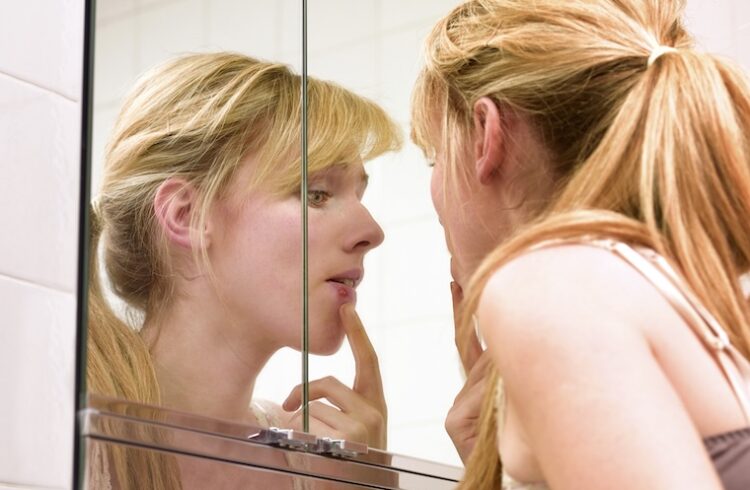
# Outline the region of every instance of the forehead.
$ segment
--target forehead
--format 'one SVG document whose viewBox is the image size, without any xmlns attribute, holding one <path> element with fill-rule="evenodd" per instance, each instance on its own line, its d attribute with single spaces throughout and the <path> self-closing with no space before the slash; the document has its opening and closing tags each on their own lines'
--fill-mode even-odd
<svg viewBox="0 0 750 490">
<path fill-rule="evenodd" d="M 311 172 L 311 176 L 315 178 L 334 178 L 366 183 L 369 177 L 364 168 L 364 163 L 361 160 L 353 162 L 344 162 L 331 165 L 323 169 Z"/>
</svg>

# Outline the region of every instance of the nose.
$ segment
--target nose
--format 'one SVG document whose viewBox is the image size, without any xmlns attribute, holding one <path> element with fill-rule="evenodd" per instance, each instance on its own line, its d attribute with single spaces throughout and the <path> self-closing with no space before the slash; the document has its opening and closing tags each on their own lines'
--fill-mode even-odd
<svg viewBox="0 0 750 490">
<path fill-rule="evenodd" d="M 359 213 L 352 213 L 352 218 L 350 226 L 351 233 L 348 234 L 345 246 L 347 250 L 352 252 L 357 251 L 366 252 L 382 244 L 384 237 L 384 233 L 382 229 L 369 212 L 361 203 L 358 203 Z"/>
</svg>

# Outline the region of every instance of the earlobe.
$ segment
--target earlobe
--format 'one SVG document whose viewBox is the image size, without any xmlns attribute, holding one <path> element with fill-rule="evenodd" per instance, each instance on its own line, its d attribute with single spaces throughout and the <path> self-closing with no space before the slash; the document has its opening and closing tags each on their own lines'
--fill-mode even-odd
<svg viewBox="0 0 750 490">
<path fill-rule="evenodd" d="M 194 187 L 188 182 L 183 179 L 175 178 L 169 178 L 160 185 L 154 198 L 154 210 L 156 218 L 168 243 L 178 247 L 188 249 L 192 248 L 193 237 L 191 236 L 192 214 L 196 207 L 198 195 Z"/>
<path fill-rule="evenodd" d="M 503 151 L 503 136 L 501 116 L 500 111 L 496 103 L 490 97 L 483 97 L 474 104 L 473 120 L 474 126 L 474 151 L 476 176 L 481 184 L 486 185 L 491 183 L 498 172 L 502 163 Z"/>
</svg>

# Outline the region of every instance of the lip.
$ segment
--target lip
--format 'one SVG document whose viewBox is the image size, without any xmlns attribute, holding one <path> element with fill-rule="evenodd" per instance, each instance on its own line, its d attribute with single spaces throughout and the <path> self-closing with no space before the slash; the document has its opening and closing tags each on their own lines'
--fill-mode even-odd
<svg viewBox="0 0 750 490">
<path fill-rule="evenodd" d="M 362 268 L 355 268 L 339 273 L 327 279 L 326 281 L 334 284 L 346 287 L 352 289 L 356 289 L 361 282 L 363 278 L 364 272 Z M 341 282 L 343 280 L 350 281 L 354 284 L 344 284 Z"/>
</svg>

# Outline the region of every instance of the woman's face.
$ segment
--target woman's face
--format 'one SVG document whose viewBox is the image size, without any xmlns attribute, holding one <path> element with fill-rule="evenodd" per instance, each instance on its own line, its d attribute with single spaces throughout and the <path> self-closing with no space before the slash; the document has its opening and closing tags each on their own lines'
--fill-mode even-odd
<svg viewBox="0 0 750 490">
<path fill-rule="evenodd" d="M 452 257 L 451 271 L 455 280 L 464 287 L 479 265 L 490 252 L 536 215 L 549 198 L 552 187 L 552 172 L 548 172 L 549 151 L 541 144 L 528 118 L 510 112 L 505 115 L 505 124 L 501 125 L 499 111 L 493 102 L 482 98 L 475 106 L 474 126 L 463 143 L 453 165 L 439 150 L 436 156 L 432 175 L 431 192 L 433 203 L 445 232 L 447 245 Z M 439 138 L 435 138 L 437 148 L 444 147 Z M 446 179 L 447 165 L 454 166 Z M 528 169 L 539 169 L 533 173 Z M 439 135 L 441 130 L 433 133 Z"/>
<path fill-rule="evenodd" d="M 453 279 L 462 286 L 466 286 L 469 278 L 485 253 L 485 235 L 478 225 L 478 221 L 474 215 L 475 205 L 473 192 L 469 181 L 460 177 L 454 182 L 446 180 L 445 176 L 447 164 L 443 155 L 439 151 L 435 158 L 431 180 L 431 197 L 440 222 L 443 228 L 447 247 L 451 256 L 451 272 Z M 456 162 L 459 168 L 455 169 L 456 173 L 462 172 L 460 166 L 465 163 L 463 158 Z"/>
<path fill-rule="evenodd" d="M 500 238 L 497 232 L 499 226 L 505 219 L 504 213 L 491 213 L 490 202 L 485 194 L 485 190 L 473 179 L 468 167 L 473 161 L 468 150 L 458 155 L 455 171 L 450 174 L 455 177 L 446 180 L 447 162 L 445 157 L 439 150 L 435 158 L 430 185 L 432 201 L 445 234 L 445 241 L 451 256 L 451 274 L 456 282 L 464 288 L 467 284 L 469 279 L 479 264 Z"/>
<path fill-rule="evenodd" d="M 242 330 L 236 333 L 242 338 L 255 342 L 266 341 L 271 348 L 287 346 L 300 349 L 302 281 L 302 232 L 300 194 L 279 197 L 257 188 L 249 192 L 237 190 L 222 205 L 216 229 L 211 231 L 209 258 L 217 277 L 218 286 L 235 324 Z M 365 254 L 382 243 L 384 236 L 382 230 L 361 202 L 367 183 L 367 176 L 361 162 L 335 166 L 308 178 L 308 262 L 310 351 L 317 354 L 331 354 L 339 348 L 344 337 L 338 311 L 342 304 L 356 301 L 356 289 L 364 274 L 363 263 Z M 236 182 L 247 182 L 246 177 L 252 170 L 252 161 L 248 161 L 240 171 Z"/>
</svg>

